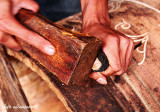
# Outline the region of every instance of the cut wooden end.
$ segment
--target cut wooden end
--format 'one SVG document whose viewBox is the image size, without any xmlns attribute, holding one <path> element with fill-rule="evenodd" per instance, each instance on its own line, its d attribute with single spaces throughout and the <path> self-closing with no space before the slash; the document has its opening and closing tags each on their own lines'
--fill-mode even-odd
<svg viewBox="0 0 160 112">
<path fill-rule="evenodd" d="M 72 31 L 63 27 L 57 25 L 48 20 L 39 14 L 33 12 L 28 10 L 22 9 L 21 9 L 17 15 L 17 19 L 25 26 L 28 28 L 44 37 L 47 40 L 51 42 L 56 49 L 56 53 L 52 56 L 47 55 L 43 53 L 36 48 L 19 39 L 18 40 L 22 47 L 24 51 L 28 53 L 31 57 L 35 59 L 44 66 L 55 75 L 63 82 L 66 84 L 78 83 L 87 79 L 88 75 L 91 71 L 94 62 L 101 45 L 101 41 L 94 37 L 84 35 L 76 32 L 72 32 Z"/>
</svg>

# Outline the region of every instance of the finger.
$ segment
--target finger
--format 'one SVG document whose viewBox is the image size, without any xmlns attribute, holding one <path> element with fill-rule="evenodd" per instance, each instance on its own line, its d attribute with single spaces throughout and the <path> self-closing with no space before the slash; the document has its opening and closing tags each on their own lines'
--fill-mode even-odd
<svg viewBox="0 0 160 112">
<path fill-rule="evenodd" d="M 89 77 L 95 80 L 99 83 L 103 85 L 106 85 L 107 84 L 106 77 L 101 74 L 102 73 L 96 72 L 94 72 L 90 74 Z"/>
<path fill-rule="evenodd" d="M 110 76 L 117 72 L 118 71 L 115 71 L 110 65 L 105 71 L 101 72 L 104 76 Z"/>
<path fill-rule="evenodd" d="M 10 13 L 10 10 L 11 4 L 9 0 L 0 0 L 0 6 L 1 8 L 0 13 L 2 17 L 7 16 L 8 13 Z M 1 16 L 0 19 L 2 19 Z"/>
<path fill-rule="evenodd" d="M 17 51 L 21 50 L 21 48 L 17 42 L 11 35 L 4 33 L 0 31 L 0 44 L 2 44 L 9 48 L 10 48 Z"/>
<path fill-rule="evenodd" d="M 106 41 L 108 42 L 110 42 L 105 45 L 107 46 L 103 48 L 103 52 L 105 53 L 108 58 L 108 59 L 110 66 L 105 71 L 101 72 L 103 75 L 108 76 L 120 70 L 121 68 L 120 52 L 119 45 L 120 44 L 119 39 L 118 37 L 117 37 L 111 37 Z"/>
<path fill-rule="evenodd" d="M 121 66 L 121 70 L 113 74 L 114 75 L 120 75 L 124 73 L 126 69 L 126 56 L 128 52 L 127 51 L 129 50 L 127 50 L 129 46 L 129 38 L 128 38 L 124 36 L 119 35 L 120 39 L 120 54 Z"/>
<path fill-rule="evenodd" d="M 131 63 L 132 57 L 133 56 L 134 44 L 133 40 L 130 39 L 129 42 L 129 44 L 126 57 L 126 66 L 125 70 L 127 71 L 128 68 Z"/>
<path fill-rule="evenodd" d="M 21 8 L 28 9 L 28 10 L 32 10 L 33 12 L 37 12 L 39 10 L 39 6 L 38 3 L 32 0 L 26 0 L 22 1 L 18 3 L 13 3 L 13 10 L 12 8 L 13 15 L 16 15 Z"/>
<path fill-rule="evenodd" d="M 37 12 L 39 10 L 39 6 L 38 3 L 32 0 L 24 0 L 24 1 L 20 3 L 21 8 L 23 8 L 31 10 L 34 12 Z"/>
<path fill-rule="evenodd" d="M 55 51 L 55 49 L 52 44 L 36 33 L 29 30 L 20 24 L 15 18 L 11 16 L 11 17 L 3 19 L 4 20 L 0 22 L 1 26 L 4 26 L 0 28 L 2 29 L 1 30 L 9 34 L 11 34 L 15 36 L 20 38 L 26 42 L 32 45 L 40 50 L 45 53 L 49 55 L 53 55 Z"/>
</svg>

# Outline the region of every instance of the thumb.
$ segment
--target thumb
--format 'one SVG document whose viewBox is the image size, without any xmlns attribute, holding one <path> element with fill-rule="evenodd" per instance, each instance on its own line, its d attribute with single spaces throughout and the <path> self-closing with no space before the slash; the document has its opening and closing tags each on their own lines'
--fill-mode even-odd
<svg viewBox="0 0 160 112">
<path fill-rule="evenodd" d="M 25 1 L 21 2 L 20 6 L 22 7 L 20 8 L 23 8 L 31 10 L 34 12 L 37 12 L 39 10 L 39 6 L 38 3 L 32 0 L 23 0 Z"/>
<path fill-rule="evenodd" d="M 36 2 L 32 0 L 24 0 L 22 1 L 12 8 L 14 9 L 12 10 L 14 15 L 16 15 L 21 8 L 27 9 L 33 11 L 33 12 L 37 12 L 39 9 L 39 4 Z"/>
</svg>

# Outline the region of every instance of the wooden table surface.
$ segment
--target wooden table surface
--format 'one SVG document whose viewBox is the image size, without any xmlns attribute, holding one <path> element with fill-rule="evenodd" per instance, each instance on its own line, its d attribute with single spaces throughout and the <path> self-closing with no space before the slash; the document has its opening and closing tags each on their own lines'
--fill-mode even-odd
<svg viewBox="0 0 160 112">
<path fill-rule="evenodd" d="M 49 85 L 54 92 L 49 89 L 46 83 L 47 82 L 46 78 L 42 77 L 41 72 L 36 73 L 32 71 L 27 67 L 17 60 L 13 59 L 11 60 L 14 68 L 20 79 L 23 88 L 29 101 L 30 105 L 38 105 L 38 109 L 33 109 L 33 112 L 43 112 L 47 109 L 47 112 L 52 112 L 67 111 L 64 107 L 60 100 L 63 102 L 68 110 L 77 111 L 93 111 L 102 112 L 108 111 L 115 112 L 122 111 L 131 112 L 129 111 L 159 112 L 160 108 L 160 36 L 160 1 L 156 0 L 138 0 L 140 1 L 132 0 L 122 0 L 117 1 L 111 0 L 109 5 L 112 10 L 110 10 L 110 15 L 112 22 L 112 27 L 115 28 L 126 35 L 143 39 L 149 39 L 143 43 L 139 48 L 141 50 L 146 49 L 145 55 L 142 53 L 137 52 L 137 50 L 134 51 L 132 63 L 127 72 L 121 76 L 115 76 L 108 77 L 108 85 L 104 86 L 100 85 L 92 80 L 81 86 L 74 85 L 70 86 L 63 85 L 63 83 L 58 82 L 49 72 L 47 77 L 49 77 L 52 79 Z M 75 31 L 80 31 L 81 27 L 81 13 L 74 15 L 57 22 L 57 24 L 64 26 Z M 13 51 L 8 50 L 8 54 L 13 55 L 17 58 L 24 62 L 28 66 L 35 71 L 27 62 L 28 61 L 18 58 L 18 55 L 24 55 Z M 144 55 L 146 60 L 141 65 L 137 65 L 142 61 Z M 43 80 L 37 75 L 39 75 L 45 80 Z M 52 86 L 57 87 L 53 90 Z M 56 95 L 57 95 L 60 99 L 59 101 Z M 125 27 L 121 27 L 122 24 Z M 56 94 L 55 96 L 54 91 Z"/>
<path fill-rule="evenodd" d="M 109 78 L 113 81 L 111 81 L 110 80 L 108 85 L 112 82 L 113 83 L 109 86 L 109 90 L 121 106 L 125 111 L 128 111 L 128 104 L 136 111 L 156 111 L 158 112 L 160 109 L 160 39 L 159 34 L 160 36 L 160 1 L 156 0 L 141 0 L 137 1 L 131 0 L 124 0 L 123 2 L 119 0 L 119 2 L 111 0 L 109 7 L 113 9 L 114 10 L 110 10 L 110 16 L 112 23 L 112 28 L 116 28 L 117 26 L 117 30 L 131 37 L 135 36 L 136 37 L 140 37 L 144 38 L 145 37 L 149 38 L 146 45 L 147 45 L 145 49 L 145 43 L 144 43 L 138 48 L 141 50 L 146 49 L 146 53 L 145 58 L 146 56 L 144 63 L 140 65 L 137 65 L 143 60 L 144 54 L 145 53 L 140 53 L 135 50 L 133 54 L 133 58 L 132 63 L 127 72 L 121 76 L 115 76 L 117 77 L 112 76 Z M 58 22 L 58 24 L 62 25 L 76 31 L 80 31 L 81 26 L 81 14 L 79 14 L 72 17 L 63 20 Z M 129 24 L 131 28 L 125 29 Z M 126 27 L 124 28 L 123 29 L 123 24 Z"/>
</svg>

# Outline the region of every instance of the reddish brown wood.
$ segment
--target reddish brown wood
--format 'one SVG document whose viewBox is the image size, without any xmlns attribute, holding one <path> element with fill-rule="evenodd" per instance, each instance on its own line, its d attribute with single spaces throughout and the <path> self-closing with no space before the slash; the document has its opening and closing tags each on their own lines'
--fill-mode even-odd
<svg viewBox="0 0 160 112">
<path fill-rule="evenodd" d="M 123 32 L 122 33 L 130 35 L 138 35 L 143 34 L 147 32 L 149 33 L 150 38 L 147 45 L 146 60 L 142 65 L 138 66 L 138 63 L 142 60 L 143 55 L 136 52 L 136 50 L 134 51 L 132 63 L 127 72 L 121 76 L 115 76 L 117 77 L 112 76 L 107 78 L 108 84 L 104 86 L 98 84 L 94 81 L 90 80 L 80 86 L 75 84 L 73 85 L 65 85 L 58 80 L 54 75 L 46 70 L 41 68 L 38 63 L 31 58 L 26 56 L 28 55 L 23 53 L 12 51 L 7 53 L 13 56 L 22 61 L 41 76 L 49 85 L 56 93 L 65 105 L 64 101 L 68 102 L 66 107 L 70 106 L 73 111 L 80 112 L 118 112 L 122 111 L 127 112 L 159 112 L 160 108 L 160 74 L 159 76 L 160 70 L 160 40 L 159 35 L 160 35 L 158 22 L 160 24 L 160 15 L 156 12 L 142 5 L 128 1 L 123 1 L 120 8 L 114 12 L 110 13 L 112 20 L 112 27 L 114 28 L 118 23 L 123 22 L 123 18 L 126 22 L 131 23 L 131 28 L 127 30 L 122 30 L 120 26 L 118 29 Z M 75 30 L 80 32 L 81 25 L 81 14 L 77 14 L 56 23 Z M 158 9 L 160 5 L 160 1 L 154 0 L 140 0 Z M 116 5 L 115 1 L 110 1 L 111 3 Z M 143 49 L 144 42 L 140 48 L 140 51 L 142 47 Z M 40 69 L 41 69 L 45 72 L 43 74 Z M 61 98 L 59 94 L 63 94 Z M 64 96 L 65 100 L 62 98 Z"/>
<path fill-rule="evenodd" d="M 18 19 L 23 25 L 39 34 L 49 41 L 54 45 L 56 49 L 56 53 L 52 56 L 47 55 L 39 51 L 39 50 L 32 46 L 26 43 L 19 39 L 18 39 L 23 49 L 24 50 L 32 57 L 37 60 L 55 75 L 63 82 L 67 84 L 72 83 L 77 83 L 87 79 L 88 74 L 90 73 L 98 51 L 101 45 L 101 43 L 97 38 L 84 35 L 77 33 L 65 28 L 54 24 L 45 18 L 40 15 L 30 11 L 22 9 L 18 14 L 17 17 Z"/>
<path fill-rule="evenodd" d="M 31 112 L 28 101 L 27 100 L 25 96 L 19 81 L 17 76 L 14 71 L 11 65 L 9 60 L 8 59 L 4 50 L 0 44 L 0 88 L 3 101 L 6 107 L 3 108 L 6 108 L 7 112 Z"/>
<path fill-rule="evenodd" d="M 87 81 L 80 84 L 76 84 L 68 85 L 62 83 L 57 77 L 47 70 L 47 69 L 34 59 L 30 57 L 27 53 L 23 52 L 16 52 L 9 49 L 7 49 L 7 53 L 12 56 L 22 61 L 33 70 L 38 73 L 41 77 L 43 79 L 48 83 L 50 88 L 54 91 L 63 103 L 68 111 L 71 112 L 123 112 L 123 110 L 115 98 L 115 96 L 119 98 L 125 102 L 125 108 L 131 112 L 134 111 L 132 107 L 128 101 L 124 97 L 121 93 L 117 92 L 118 90 L 117 88 L 109 78 L 108 79 L 108 85 L 105 86 L 103 85 L 98 84 L 97 82 L 92 79 L 88 79 Z"/>
</svg>

